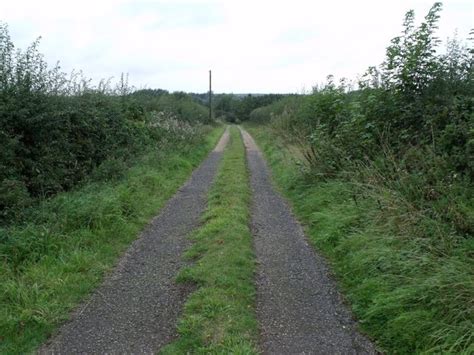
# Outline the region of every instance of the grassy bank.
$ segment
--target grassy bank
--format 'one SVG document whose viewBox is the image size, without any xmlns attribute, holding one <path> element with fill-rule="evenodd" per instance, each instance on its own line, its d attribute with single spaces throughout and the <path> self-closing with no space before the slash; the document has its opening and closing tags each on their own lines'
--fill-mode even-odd
<svg viewBox="0 0 474 355">
<path fill-rule="evenodd" d="M 117 180 L 91 183 L 72 191 L 60 194 L 28 210 L 26 221 L 20 225 L 12 225 L 0 230 L 0 353 L 24 353 L 30 351 L 43 342 L 59 324 L 67 318 L 71 309 L 93 290 L 140 231 L 182 184 L 215 144 L 223 128 L 213 128 L 192 144 L 170 145 L 166 149 L 152 152 L 141 158 Z"/>
<path fill-rule="evenodd" d="M 291 202 L 298 217 L 304 224 L 312 244 L 327 257 L 355 314 L 360 321 L 361 327 L 388 353 L 406 354 L 411 353 L 470 353 L 474 352 L 472 320 L 474 316 L 474 281 L 472 256 L 473 238 L 442 237 L 449 227 L 410 206 L 393 191 L 386 189 L 361 187 L 349 179 L 336 179 L 318 180 L 307 174 L 299 163 L 303 158 L 296 149 L 289 149 L 269 127 L 248 125 L 249 130 L 263 150 L 272 169 L 275 183 Z M 417 234 L 417 229 L 422 229 L 424 233 Z"/>
<path fill-rule="evenodd" d="M 251 234 L 248 226 L 249 220 L 249 204 L 250 192 L 245 160 L 245 152 L 239 131 L 232 127 L 230 141 L 223 158 L 218 175 L 209 196 L 209 206 L 204 218 L 204 224 L 192 237 L 194 244 L 187 252 L 186 257 L 194 261 L 193 266 L 182 270 L 178 278 L 180 282 L 191 282 L 197 284 L 198 288 L 190 297 L 185 306 L 184 314 L 178 325 L 179 337 L 176 341 L 165 348 L 163 352 L 168 354 L 203 353 L 234 353 L 241 354 L 256 353 L 257 325 L 254 312 L 254 298 L 255 292 L 253 276 L 255 263 L 252 248 Z"/>
</svg>

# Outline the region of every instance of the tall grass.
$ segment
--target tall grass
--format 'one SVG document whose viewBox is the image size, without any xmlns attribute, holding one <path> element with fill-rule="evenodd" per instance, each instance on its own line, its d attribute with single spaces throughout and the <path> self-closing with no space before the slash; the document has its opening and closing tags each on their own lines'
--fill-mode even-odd
<svg viewBox="0 0 474 355">
<path fill-rule="evenodd" d="M 474 284 L 472 255 L 474 226 L 473 149 L 474 139 L 474 50 L 471 39 L 463 43 L 455 38 L 449 41 L 445 52 L 439 49 L 440 42 L 435 35 L 441 7 L 441 3 L 435 3 L 419 26 L 415 25 L 415 14 L 410 10 L 405 16 L 402 33 L 390 42 L 385 60 L 380 66 L 370 68 L 360 81 L 356 90 L 344 81 L 336 84 L 331 76 L 323 87 L 316 87 L 311 95 L 287 97 L 270 105 L 256 109 L 249 115 L 252 122 L 269 123 L 270 131 L 254 130 L 272 162 L 276 178 L 293 203 L 301 219 L 306 223 L 314 245 L 329 257 L 363 326 L 390 353 L 432 352 L 439 353 L 473 353 Z M 285 157 L 272 143 L 278 139 L 282 142 L 281 150 L 291 152 Z"/>
<path fill-rule="evenodd" d="M 337 178 L 321 180 L 307 174 L 302 153 L 294 146 L 289 146 L 279 133 L 264 126 L 252 126 L 248 127 L 263 150 L 272 168 L 277 185 L 290 200 L 298 217 L 304 224 L 313 246 L 328 258 L 348 300 L 363 329 L 387 352 L 395 354 L 426 353 L 472 353 L 474 349 L 472 320 L 474 316 L 474 266 L 472 257 L 473 239 L 453 235 L 449 225 L 416 208 L 400 194 L 381 185 L 361 186 L 360 181 Z"/>
<path fill-rule="evenodd" d="M 7 24 L 0 24 L 0 353 L 24 353 L 34 350 L 68 315 L 69 311 L 93 289 L 147 222 L 176 190 L 215 143 L 221 129 L 213 129 L 209 124 L 206 108 L 184 93 L 169 93 L 163 90 L 135 90 L 128 85 L 128 77 L 123 74 L 115 86 L 110 80 L 102 80 L 96 86 L 80 72 L 64 73 L 58 64 L 50 68 L 39 51 L 39 39 L 24 50 L 16 49 L 10 37 Z"/>
<path fill-rule="evenodd" d="M 104 275 L 114 264 L 117 258 L 137 236 L 140 231 L 149 220 L 178 188 L 215 144 L 223 129 L 202 128 L 201 134 L 193 140 L 178 146 L 171 145 L 158 151 L 152 151 L 136 160 L 132 166 L 122 171 L 123 177 L 112 181 L 92 182 L 72 191 L 61 193 L 54 197 L 44 201 L 29 210 L 24 224 L 5 227 L 0 230 L 0 333 L 2 337 L 0 343 L 0 353 L 26 353 L 38 346 L 63 321 L 67 319 L 72 308 L 86 296 L 100 281 Z"/>
<path fill-rule="evenodd" d="M 391 41 L 384 63 L 369 70 L 360 82 L 358 90 L 351 90 L 343 81 L 337 85 L 330 76 L 325 87 L 315 89 L 311 95 L 288 97 L 271 105 L 257 109 L 249 117 L 254 122 L 269 122 L 290 145 L 298 146 L 304 158 L 305 173 L 315 181 L 326 181 L 336 178 L 349 181 L 357 186 L 357 195 L 387 194 L 393 197 L 390 201 L 380 200 L 380 209 L 393 210 L 393 205 L 404 206 L 405 216 L 410 217 L 410 222 L 400 224 L 400 232 L 428 240 L 433 244 L 456 245 L 472 238 L 474 231 L 474 191 L 473 187 L 474 169 L 474 129 L 474 49 L 471 43 L 463 43 L 455 39 L 449 41 L 446 52 L 438 51 L 439 41 L 435 35 L 441 4 L 436 2 L 418 28 L 414 24 L 414 13 L 410 10 L 406 15 L 402 34 Z M 417 221 L 415 216 L 431 218 L 440 227 L 430 228 Z"/>
</svg>

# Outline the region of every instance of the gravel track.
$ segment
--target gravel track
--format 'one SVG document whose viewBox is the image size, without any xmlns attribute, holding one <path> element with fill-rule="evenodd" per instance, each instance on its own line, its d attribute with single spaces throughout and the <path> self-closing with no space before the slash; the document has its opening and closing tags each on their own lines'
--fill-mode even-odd
<svg viewBox="0 0 474 355">
<path fill-rule="evenodd" d="M 268 354 L 375 354 L 376 350 L 369 340 L 356 331 L 356 324 L 337 290 L 337 285 L 331 277 L 327 264 L 308 243 L 301 227 L 293 216 L 287 203 L 273 188 L 269 170 L 259 150 L 251 136 L 245 130 L 241 131 L 247 151 L 247 159 L 250 172 L 250 181 L 253 194 L 251 227 L 253 232 L 255 250 L 258 262 L 257 275 L 257 316 L 260 326 L 260 346 L 263 353 Z"/>
<path fill-rule="evenodd" d="M 225 146 L 228 140 L 227 130 L 214 150 L 166 205 L 121 259 L 112 273 L 87 301 L 76 310 L 70 321 L 62 326 L 57 334 L 39 350 L 39 354 L 134 354 L 153 353 L 176 337 L 176 322 L 188 294 L 192 291 L 192 287 L 174 283 L 175 276 L 184 264 L 180 255 L 190 245 L 186 235 L 199 225 L 201 216 L 207 206 L 207 194 L 214 178 Z"/>
</svg>

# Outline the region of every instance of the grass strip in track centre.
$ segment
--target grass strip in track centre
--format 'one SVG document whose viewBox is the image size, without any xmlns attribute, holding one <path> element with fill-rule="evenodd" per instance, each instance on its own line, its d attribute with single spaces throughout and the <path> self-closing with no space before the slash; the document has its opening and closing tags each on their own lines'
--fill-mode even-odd
<svg viewBox="0 0 474 355">
<path fill-rule="evenodd" d="M 254 306 L 255 302 L 255 289 L 254 280 L 255 258 L 252 246 L 252 239 L 249 227 L 249 212 L 250 192 L 244 147 L 238 128 L 232 127 L 230 134 L 230 140 L 223 157 L 218 174 L 209 195 L 209 205 L 204 217 L 204 224 L 191 235 L 194 243 L 184 256 L 194 261 L 193 265 L 182 270 L 178 277 L 178 282 L 191 282 L 197 284 L 198 288 L 190 297 L 185 305 L 184 313 L 178 324 L 179 338 L 161 350 L 165 354 L 209 353 L 256 354 L 257 328 Z"/>
<path fill-rule="evenodd" d="M 296 163 L 300 158 L 296 150 L 290 150 L 270 127 L 248 124 L 247 128 L 261 147 L 273 172 L 273 178 L 277 186 L 290 201 L 297 216 L 304 223 L 307 234 L 313 245 L 327 257 L 353 310 L 359 321 L 362 329 L 374 339 L 385 352 L 392 354 L 435 353 L 474 353 L 474 334 L 472 326 L 474 283 L 472 260 L 472 239 L 458 239 L 458 244 L 448 246 L 437 239 L 432 240 L 419 238 L 411 234 L 407 224 L 413 223 L 403 206 L 388 193 L 354 197 L 356 191 L 352 182 L 334 179 L 319 181 L 304 176 Z M 426 228 L 444 228 L 441 224 L 432 220 L 426 215 L 417 220 Z M 390 208 L 381 209 L 379 203 Z"/>
<path fill-rule="evenodd" d="M 0 354 L 21 354 L 30 352 L 47 338 L 59 324 L 68 318 L 71 310 L 100 283 L 105 273 L 111 269 L 117 260 L 148 222 L 185 181 L 216 144 L 223 131 L 223 126 L 208 131 L 199 143 L 155 152 L 141 158 L 125 173 L 123 178 L 114 182 L 91 183 L 72 191 L 60 194 L 40 204 L 35 212 L 38 216 L 24 225 L 0 229 Z"/>
</svg>

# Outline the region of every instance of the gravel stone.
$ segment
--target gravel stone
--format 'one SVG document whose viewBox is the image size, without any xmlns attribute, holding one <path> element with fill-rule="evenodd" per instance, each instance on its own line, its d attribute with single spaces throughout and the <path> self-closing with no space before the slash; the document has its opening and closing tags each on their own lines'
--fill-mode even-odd
<svg viewBox="0 0 474 355">
<path fill-rule="evenodd" d="M 262 155 L 251 136 L 246 131 L 241 130 L 246 148 L 251 187 L 253 192 L 251 226 L 254 237 L 254 246 L 258 262 L 256 283 L 257 287 L 257 316 L 260 327 L 260 346 L 263 354 L 373 354 L 377 353 L 373 344 L 357 331 L 355 321 L 337 289 L 337 285 L 330 275 L 330 271 L 326 262 L 308 243 L 302 228 L 292 214 L 289 205 L 273 188 L 269 170 Z"/>
<path fill-rule="evenodd" d="M 184 265 L 180 254 L 190 245 L 186 236 L 199 225 L 201 216 L 207 206 L 207 194 L 215 176 L 222 153 L 223 148 L 228 140 L 227 129 L 216 148 L 199 167 L 166 205 L 141 235 L 131 246 L 110 275 L 105 280 L 101 286 L 74 313 L 71 320 L 62 326 L 57 334 L 39 349 L 39 354 L 147 354 L 154 353 L 176 337 L 176 322 L 186 298 L 194 287 L 175 283 L 175 278 L 178 272 Z"/>
</svg>

